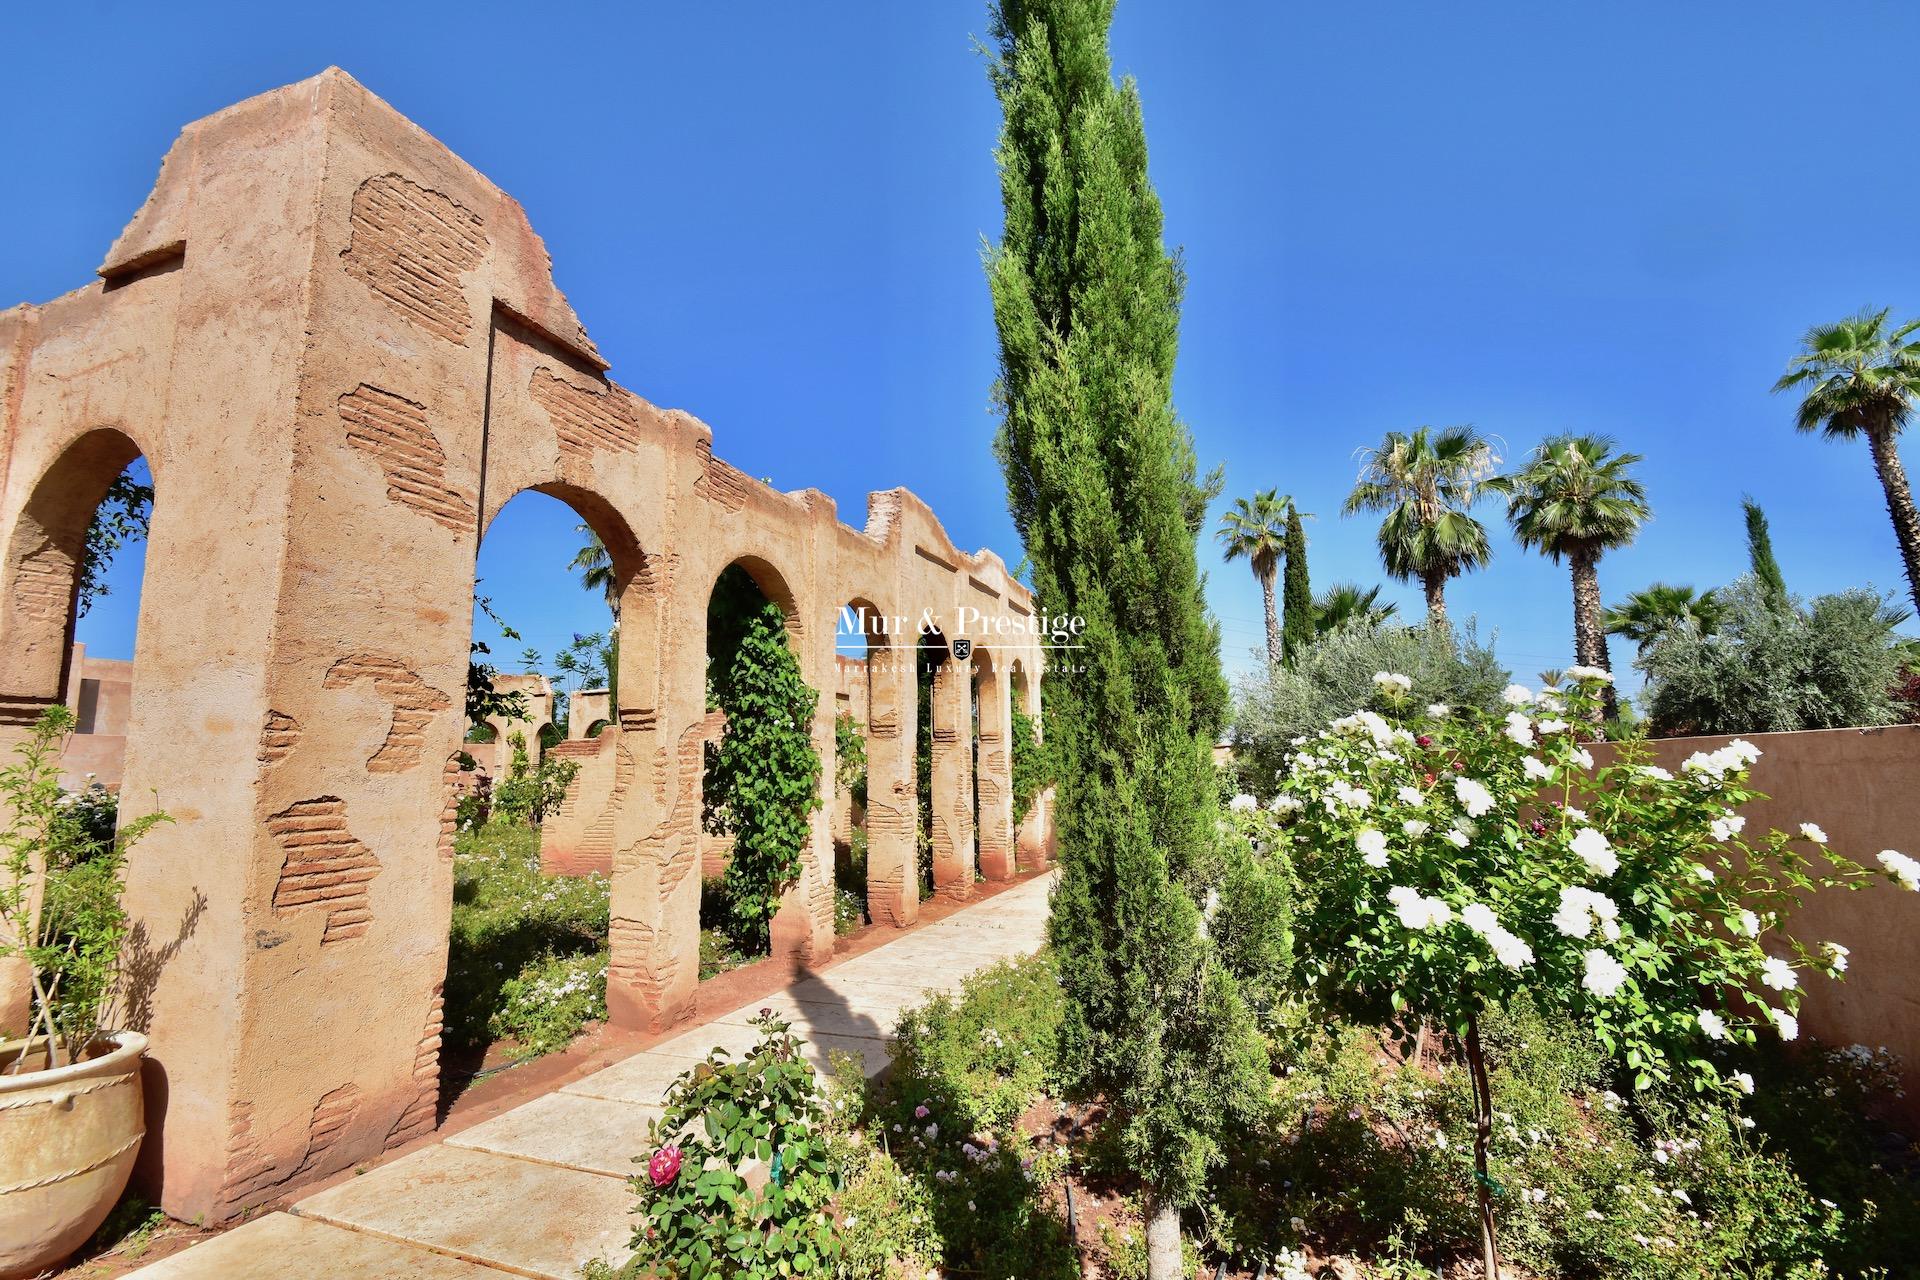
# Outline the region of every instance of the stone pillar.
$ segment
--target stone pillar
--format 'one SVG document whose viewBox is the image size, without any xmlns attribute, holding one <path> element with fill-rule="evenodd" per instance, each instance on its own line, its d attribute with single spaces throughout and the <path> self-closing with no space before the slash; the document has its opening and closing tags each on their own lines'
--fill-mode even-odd
<svg viewBox="0 0 1920 1280">
<path fill-rule="evenodd" d="M 838 683 L 833 612 L 819 601 L 810 585 L 796 589 L 792 600 L 781 602 L 788 610 L 788 637 L 798 656 L 803 677 L 817 695 L 812 721 L 813 745 L 821 764 L 815 787 L 819 803 L 810 815 L 809 834 L 798 879 L 785 895 L 770 928 L 771 954 L 806 969 L 829 961 L 834 950 L 834 856 L 832 835 L 835 759 L 835 689 Z M 815 536 L 807 542 L 806 583 L 816 582 L 823 557 L 832 553 L 833 505 L 822 493 L 806 491 Z"/>
<path fill-rule="evenodd" d="M 940 895 L 965 900 L 973 895 L 975 865 L 972 771 L 971 676 L 969 665 L 949 655 L 935 670 L 932 694 L 932 786 L 931 790 L 934 876 L 935 889 Z"/>
<path fill-rule="evenodd" d="M 917 920 L 919 910 L 918 841 L 915 766 L 917 699 L 914 668 L 916 651 L 910 643 L 880 648 L 878 638 L 870 637 L 868 667 L 869 686 L 867 831 L 868 837 L 867 890 L 868 910 L 875 922 L 903 928 Z"/>
<path fill-rule="evenodd" d="M 978 745 L 978 837 L 980 870 L 987 879 L 997 881 L 1011 879 L 1016 872 L 1012 804 L 1010 673 L 1005 656 L 977 655 Z"/>
</svg>

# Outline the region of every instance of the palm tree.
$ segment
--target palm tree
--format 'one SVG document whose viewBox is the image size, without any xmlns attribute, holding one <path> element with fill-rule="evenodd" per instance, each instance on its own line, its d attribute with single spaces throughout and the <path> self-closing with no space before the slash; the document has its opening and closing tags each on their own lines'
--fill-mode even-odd
<svg viewBox="0 0 1920 1280">
<path fill-rule="evenodd" d="M 1692 627 L 1703 635 L 1712 634 L 1718 627 L 1724 609 L 1712 589 L 1696 595 L 1693 587 L 1656 582 L 1606 610 L 1602 618 L 1606 630 L 1635 643 L 1643 655 L 1654 642 L 1677 627 Z"/>
<path fill-rule="evenodd" d="M 1329 585 L 1313 601 L 1313 624 L 1315 637 L 1323 636 L 1355 622 L 1372 627 L 1396 614 L 1397 606 L 1390 601 L 1383 604 L 1377 601 L 1383 587 L 1376 585 L 1363 589 L 1358 583 L 1344 582 Z"/>
<path fill-rule="evenodd" d="M 1914 604 L 1920 609 L 1920 518 L 1895 444 L 1911 413 L 1915 394 L 1920 391 L 1920 320 L 1889 327 L 1889 309 L 1865 311 L 1837 323 L 1813 327 L 1802 339 L 1800 353 L 1789 362 L 1788 371 L 1774 385 L 1773 391 L 1801 391 L 1795 426 L 1802 432 L 1822 431 L 1830 440 L 1866 436 L 1901 552 Z"/>
<path fill-rule="evenodd" d="M 1252 499 L 1239 498 L 1224 516 L 1217 535 L 1225 550 L 1225 560 L 1247 559 L 1263 593 L 1267 653 L 1270 665 L 1279 666 L 1283 657 L 1283 640 L 1276 606 L 1274 586 L 1278 568 L 1284 554 L 1288 515 L 1293 506 L 1292 497 L 1279 495 L 1275 489 L 1255 493 Z"/>
<path fill-rule="evenodd" d="M 1642 485 L 1629 471 L 1644 459 L 1638 454 L 1613 452 L 1612 442 L 1604 436 L 1560 434 L 1540 443 L 1521 472 L 1491 481 L 1490 486 L 1507 497 L 1510 527 L 1522 546 L 1544 552 L 1554 562 L 1570 562 L 1573 588 L 1575 657 L 1578 664 L 1611 671 L 1596 565 L 1605 552 L 1629 544 L 1651 514 Z M 1618 712 L 1611 684 L 1604 701 L 1609 718 Z"/>
<path fill-rule="evenodd" d="M 581 572 L 581 586 L 588 591 L 598 590 L 603 593 L 616 627 L 619 619 L 619 588 L 610 554 L 599 536 L 588 523 L 583 522 L 576 525 L 576 531 L 587 539 L 568 566 Z"/>
<path fill-rule="evenodd" d="M 1389 432 L 1379 447 L 1363 451 L 1360 476 L 1345 503 L 1343 513 L 1384 512 L 1377 540 L 1387 574 L 1399 581 L 1419 580 L 1425 596 L 1429 624 L 1445 627 L 1445 583 L 1451 578 L 1485 564 L 1491 554 L 1485 527 L 1469 513 L 1498 460 L 1490 443 L 1469 425 L 1438 429 L 1422 426 L 1411 433 Z"/>
</svg>

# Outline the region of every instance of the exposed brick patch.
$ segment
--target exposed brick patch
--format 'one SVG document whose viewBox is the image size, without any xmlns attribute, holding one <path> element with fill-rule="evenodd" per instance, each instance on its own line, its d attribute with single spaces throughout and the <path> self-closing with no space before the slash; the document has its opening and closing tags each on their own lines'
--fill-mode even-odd
<svg viewBox="0 0 1920 1280">
<path fill-rule="evenodd" d="M 713 456 L 709 439 L 698 442 L 696 451 L 700 464 L 700 472 L 693 486 L 694 492 L 714 502 L 730 512 L 738 512 L 744 509 L 757 483 L 742 471 Z"/>
<path fill-rule="evenodd" d="M 640 429 L 629 404 L 614 391 L 588 391 L 542 367 L 533 372 L 528 394 L 547 414 L 556 429 L 562 453 L 579 458 L 590 457 L 595 451 L 606 449 L 627 452 L 635 450 L 640 442 Z"/>
<path fill-rule="evenodd" d="M 480 218 L 441 193 L 424 188 L 393 172 L 365 180 L 355 193 L 350 211 L 351 239 L 341 256 L 346 273 L 365 284 L 395 311 L 438 337 L 464 345 L 474 320 L 459 277 L 479 266 L 488 244 Z"/>
<path fill-rule="evenodd" d="M 474 774 L 462 767 L 462 751 L 455 751 L 449 757 L 443 769 L 442 805 L 437 843 L 437 854 L 442 862 L 451 862 L 455 855 L 458 807 L 460 800 L 468 791 Z"/>
<path fill-rule="evenodd" d="M 609 938 L 610 949 L 609 980 L 610 986 L 638 993 L 643 1008 L 659 1009 L 667 977 L 656 951 L 657 934 L 654 928 L 645 922 L 625 917 L 615 917 L 610 921 Z"/>
<path fill-rule="evenodd" d="M 298 740 L 301 727 L 295 717 L 270 709 L 266 715 L 262 731 L 258 756 L 260 762 L 265 765 L 275 764 L 284 759 L 291 753 Z"/>
<path fill-rule="evenodd" d="M 474 496 L 447 484 L 445 451 L 429 426 L 424 405 L 364 383 L 338 398 L 338 413 L 347 428 L 346 439 L 353 446 L 371 455 L 380 465 L 387 483 L 387 496 L 450 529 L 465 531 L 477 528 Z"/>
<path fill-rule="evenodd" d="M 348 1128 L 359 1110 L 362 1096 L 359 1086 L 349 1083 L 327 1093 L 318 1102 L 310 1119 L 308 1146 L 294 1177 L 316 1172 L 324 1173 L 334 1171 L 327 1167 L 327 1158 L 343 1132 Z"/>
<path fill-rule="evenodd" d="M 375 654 L 357 654 L 338 660 L 324 677 L 323 688 L 341 689 L 363 680 L 372 681 L 377 692 L 393 705 L 391 728 L 381 746 L 366 764 L 371 773 L 393 773 L 412 768 L 420 762 L 428 727 L 436 714 L 453 706 L 450 696 L 430 685 L 396 658 Z"/>
<path fill-rule="evenodd" d="M 233 1104 L 229 1109 L 225 1169 L 218 1200 L 221 1206 L 235 1210 L 248 1207 L 268 1197 L 267 1193 L 288 1175 L 277 1175 L 275 1163 L 261 1152 L 252 1129 L 253 1102 L 246 1101 Z"/>
<path fill-rule="evenodd" d="M 14 603 L 23 617 L 39 622 L 64 623 L 73 598 L 76 567 L 72 556 L 48 540 L 27 553 L 18 564 L 15 577 Z"/>
<path fill-rule="evenodd" d="M 285 855 L 271 904 L 278 915 L 318 908 L 327 912 L 321 941 L 322 946 L 363 936 L 371 920 L 368 884 L 382 870 L 379 860 L 345 825 L 345 801 L 329 795 L 298 802 L 268 818 L 266 826 Z"/>
<path fill-rule="evenodd" d="M 888 711 L 873 716 L 868 727 L 869 736 L 875 740 L 893 740 L 899 736 L 899 718 L 896 712 Z"/>
<path fill-rule="evenodd" d="M 413 1071 L 414 1098 L 389 1130 L 384 1146 L 389 1149 L 430 1131 L 436 1126 L 439 1089 L 439 1057 L 442 1040 L 444 1013 L 443 983 L 435 983 L 422 1036 L 417 1047 Z"/>
</svg>

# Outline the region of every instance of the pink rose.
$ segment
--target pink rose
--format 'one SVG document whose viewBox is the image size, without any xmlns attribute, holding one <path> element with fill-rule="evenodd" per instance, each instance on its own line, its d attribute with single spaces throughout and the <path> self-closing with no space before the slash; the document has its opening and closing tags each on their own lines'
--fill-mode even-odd
<svg viewBox="0 0 1920 1280">
<path fill-rule="evenodd" d="M 1416 738 L 1417 745 L 1424 748 L 1432 746 L 1432 739 L 1426 735 L 1418 735 Z"/>
<path fill-rule="evenodd" d="M 914 1114 L 916 1118 L 922 1120 L 927 1119 L 930 1114 L 929 1108 L 924 1104 L 916 1106 Z"/>
<path fill-rule="evenodd" d="M 680 1169 L 682 1161 L 681 1151 L 674 1145 L 666 1145 L 656 1152 L 649 1162 L 648 1169 L 649 1178 L 656 1188 L 664 1188 L 675 1180 Z"/>
</svg>

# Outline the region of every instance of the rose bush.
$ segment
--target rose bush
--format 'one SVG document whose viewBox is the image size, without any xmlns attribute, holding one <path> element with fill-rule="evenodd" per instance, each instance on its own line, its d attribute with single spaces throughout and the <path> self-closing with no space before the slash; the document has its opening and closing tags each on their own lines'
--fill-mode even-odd
<svg viewBox="0 0 1920 1280">
<path fill-rule="evenodd" d="M 1748 832 L 1739 808 L 1756 795 L 1746 780 L 1759 751 L 1743 741 L 1691 757 L 1676 774 L 1649 763 L 1645 749 L 1624 743 L 1601 765 L 1584 742 L 1607 675 L 1595 668 L 1573 668 L 1564 689 L 1507 688 L 1502 713 L 1415 705 L 1405 677 L 1380 672 L 1374 706 L 1342 718 L 1312 738 L 1299 738 L 1267 815 L 1275 846 L 1290 857 L 1301 885 L 1295 921 L 1299 979 L 1323 1002 L 1410 1039 L 1433 1023 L 1459 1037 L 1474 1082 L 1477 1171 L 1486 1269 L 1498 1273 L 1485 1154 L 1493 1111 L 1480 1039 L 1482 1015 L 1526 992 L 1540 1008 L 1579 1018 L 1642 1090 L 1669 1079 L 1723 1094 L 1742 1090 L 1748 1082 L 1715 1066 L 1710 1043 L 1751 1044 L 1763 1033 L 1794 1039 L 1804 976 L 1841 974 L 1848 954 L 1836 944 L 1810 947 L 1780 924 L 1813 887 L 1858 886 L 1875 873 L 1834 852 L 1811 820 L 1793 834 Z M 1911 888 L 1920 880 L 1904 855 L 1888 850 L 1879 857 L 1887 875 Z"/>
</svg>

